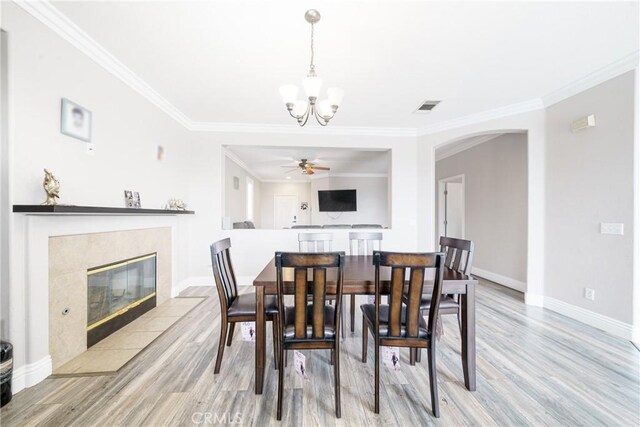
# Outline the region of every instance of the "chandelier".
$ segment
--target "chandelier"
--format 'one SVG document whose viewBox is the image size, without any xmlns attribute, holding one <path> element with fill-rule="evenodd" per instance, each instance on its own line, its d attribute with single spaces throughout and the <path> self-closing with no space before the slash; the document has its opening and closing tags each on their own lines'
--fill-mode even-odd
<svg viewBox="0 0 640 427">
<path fill-rule="evenodd" d="M 314 62 L 314 26 L 320 19 L 320 13 L 314 9 L 310 9 L 305 14 L 305 20 L 311 24 L 311 58 L 309 71 L 306 78 L 304 78 L 302 84 L 308 100 L 297 100 L 299 87 L 291 84 L 280 87 L 280 92 L 283 100 L 290 115 L 295 118 L 301 127 L 306 125 L 310 116 L 314 117 L 320 125 L 326 126 L 334 116 L 343 98 L 343 91 L 338 88 L 327 88 L 328 99 L 324 100 L 318 102 L 322 81 L 316 74 Z"/>
</svg>

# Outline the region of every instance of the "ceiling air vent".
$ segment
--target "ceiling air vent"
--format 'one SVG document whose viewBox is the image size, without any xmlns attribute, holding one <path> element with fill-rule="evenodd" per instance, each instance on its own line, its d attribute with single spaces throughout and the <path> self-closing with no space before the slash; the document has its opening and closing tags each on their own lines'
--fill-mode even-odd
<svg viewBox="0 0 640 427">
<path fill-rule="evenodd" d="M 441 101 L 425 101 L 416 109 L 415 113 L 427 113 L 433 110 Z"/>
</svg>

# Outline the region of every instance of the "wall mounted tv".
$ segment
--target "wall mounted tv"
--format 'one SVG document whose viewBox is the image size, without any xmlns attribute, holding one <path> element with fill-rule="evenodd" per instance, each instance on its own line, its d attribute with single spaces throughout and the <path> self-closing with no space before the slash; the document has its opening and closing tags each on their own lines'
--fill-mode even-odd
<svg viewBox="0 0 640 427">
<path fill-rule="evenodd" d="M 357 211 L 356 189 L 351 189 L 349 190 L 324 190 L 318 191 L 319 209 L 320 212 L 353 212 Z"/>
</svg>

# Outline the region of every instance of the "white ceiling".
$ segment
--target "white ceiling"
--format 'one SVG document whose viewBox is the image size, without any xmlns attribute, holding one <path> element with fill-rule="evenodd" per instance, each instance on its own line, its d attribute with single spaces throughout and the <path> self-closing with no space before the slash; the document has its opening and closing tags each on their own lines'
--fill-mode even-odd
<svg viewBox="0 0 640 427">
<path fill-rule="evenodd" d="M 537 98 L 539 98 L 638 50 L 638 2 L 513 2 L 329 1 L 235 1 L 53 2 L 56 7 L 184 114 L 195 122 L 274 124 L 293 124 L 280 100 L 278 87 L 285 83 L 299 83 L 307 73 L 309 57 L 309 25 L 303 20 L 304 11 L 315 6 L 323 16 L 316 29 L 316 68 L 326 85 L 342 87 L 346 96 L 332 126 L 419 128 Z M 424 99 L 443 100 L 430 114 L 411 114 Z"/>
<path fill-rule="evenodd" d="M 308 181 L 309 177 L 303 174 L 298 170 L 292 171 L 303 158 L 317 165 L 331 168 L 330 172 L 317 172 L 312 177 L 317 177 L 341 175 L 387 175 L 390 159 L 390 154 L 388 150 L 358 150 L 343 148 L 258 147 L 248 146 L 229 146 L 225 148 L 234 160 L 240 160 L 243 166 L 252 171 L 256 177 L 265 180 L 285 180 L 288 175 L 292 181 Z M 280 166 L 291 166 L 286 168 Z"/>
</svg>

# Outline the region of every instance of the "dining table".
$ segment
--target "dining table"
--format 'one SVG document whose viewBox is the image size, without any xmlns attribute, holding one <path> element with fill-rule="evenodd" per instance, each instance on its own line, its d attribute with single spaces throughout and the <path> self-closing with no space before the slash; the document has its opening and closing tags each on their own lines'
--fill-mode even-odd
<svg viewBox="0 0 640 427">
<path fill-rule="evenodd" d="M 462 364 L 465 387 L 472 392 L 476 390 L 476 341 L 475 288 L 478 282 L 471 276 L 455 270 L 445 267 L 443 273 L 442 294 L 459 295 L 461 318 L 461 352 Z M 262 394 L 264 381 L 266 344 L 265 299 L 265 295 L 273 295 L 277 294 L 275 259 L 269 262 L 253 281 L 256 299 L 256 319 L 255 368 L 255 394 Z M 375 295 L 375 269 L 372 256 L 346 255 L 343 273 L 343 295 Z M 380 295 L 389 295 L 390 268 L 381 268 L 380 273 Z M 293 294 L 293 269 L 283 269 L 283 293 L 288 294 Z M 336 293 L 336 272 L 327 271 L 327 293 Z M 426 274 L 423 293 L 430 294 L 433 289 L 433 278 Z"/>
</svg>

